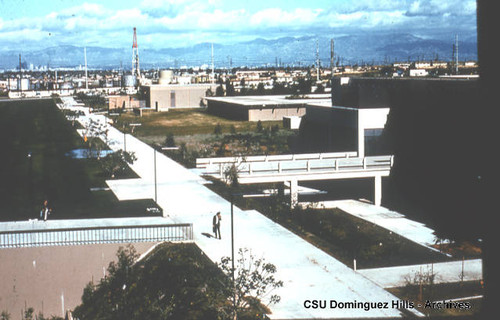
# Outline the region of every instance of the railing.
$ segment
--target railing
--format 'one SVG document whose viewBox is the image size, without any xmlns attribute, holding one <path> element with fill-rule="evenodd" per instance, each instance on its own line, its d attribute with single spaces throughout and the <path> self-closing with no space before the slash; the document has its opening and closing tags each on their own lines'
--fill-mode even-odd
<svg viewBox="0 0 500 320">
<path fill-rule="evenodd" d="M 361 158 L 349 158 L 310 160 L 281 161 L 263 162 L 243 162 L 237 165 L 238 174 L 240 177 L 250 175 L 273 174 L 308 173 L 335 172 L 346 171 L 373 170 L 386 170 L 391 168 L 393 164 L 393 155 L 386 156 L 373 156 Z M 224 173 L 232 164 L 224 163 L 208 165 L 204 172 L 204 174 L 222 177 Z"/>
<path fill-rule="evenodd" d="M 274 155 L 251 156 L 243 157 L 240 156 L 236 157 L 229 157 L 207 158 L 196 158 L 196 168 L 205 168 L 212 165 L 221 164 L 243 163 L 258 162 L 292 161 L 301 160 L 321 160 L 326 159 L 347 158 L 356 157 L 358 153 L 354 151 L 352 152 L 319 153 L 296 154 Z"/>
<path fill-rule="evenodd" d="M 113 226 L 68 228 L 6 231 L 0 231 L 0 248 L 36 247 L 45 246 L 78 245 L 94 244 L 117 243 L 142 242 L 183 241 L 193 241 L 193 233 L 192 224 L 166 224 L 164 225 Z"/>
</svg>

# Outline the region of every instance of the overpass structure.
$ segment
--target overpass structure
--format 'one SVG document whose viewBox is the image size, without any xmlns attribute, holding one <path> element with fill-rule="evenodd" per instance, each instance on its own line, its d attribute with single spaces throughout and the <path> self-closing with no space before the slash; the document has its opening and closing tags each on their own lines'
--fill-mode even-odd
<svg viewBox="0 0 500 320">
<path fill-rule="evenodd" d="M 238 168 L 238 182 L 242 184 L 270 183 L 283 182 L 290 187 L 290 203 L 292 207 L 298 203 L 298 181 L 332 180 L 337 179 L 370 178 L 374 178 L 374 205 L 380 205 L 382 197 L 382 177 L 389 176 L 394 160 L 394 155 L 349 158 L 350 153 L 338 153 L 328 155 L 326 159 L 320 154 L 309 154 L 305 156 L 297 155 L 282 155 L 282 161 L 278 158 L 273 160 L 265 159 L 260 161 L 253 159 L 246 161 L 239 158 L 228 158 L 226 163 L 220 158 L 214 158 L 210 164 L 205 160 L 197 161 L 197 166 L 204 166 L 204 174 L 223 180 L 228 169 L 234 165 Z"/>
</svg>

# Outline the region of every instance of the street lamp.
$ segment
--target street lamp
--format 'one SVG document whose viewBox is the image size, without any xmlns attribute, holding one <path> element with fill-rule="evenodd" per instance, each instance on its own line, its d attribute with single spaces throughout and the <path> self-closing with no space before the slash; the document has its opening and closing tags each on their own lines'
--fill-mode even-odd
<svg viewBox="0 0 500 320">
<path fill-rule="evenodd" d="M 157 149 L 153 148 L 154 154 L 154 181 L 155 203 L 157 203 L 157 178 L 156 161 L 156 150 Z"/>
<path fill-rule="evenodd" d="M 126 153 L 126 133 L 125 128 L 126 124 L 124 122 L 123 126 L 124 142 L 124 150 Z M 131 133 L 133 133 L 135 127 L 143 125 L 140 123 L 132 123 L 128 124 L 132 129 L 131 128 Z"/>
<path fill-rule="evenodd" d="M 235 320 L 237 319 L 236 306 L 236 294 L 235 277 L 234 272 L 235 274 L 234 257 L 234 234 L 233 213 L 233 206 L 234 208 L 233 198 L 235 194 L 231 194 L 231 245 L 232 257 L 231 262 L 232 260 L 232 274 L 233 294 L 233 306 L 234 318 Z"/>
</svg>

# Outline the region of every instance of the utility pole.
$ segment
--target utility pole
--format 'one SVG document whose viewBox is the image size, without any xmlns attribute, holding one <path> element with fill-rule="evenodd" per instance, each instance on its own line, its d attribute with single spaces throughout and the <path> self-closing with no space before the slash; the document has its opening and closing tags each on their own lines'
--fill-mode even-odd
<svg viewBox="0 0 500 320">
<path fill-rule="evenodd" d="M 458 62 L 459 64 L 458 59 L 458 33 L 455 37 L 455 73 L 458 74 Z"/>
<path fill-rule="evenodd" d="M 319 54 L 319 43 L 317 38 L 316 43 L 316 57 L 317 73 L 317 80 L 319 83 L 320 79 L 320 68 L 319 63 L 320 65 Z"/>
</svg>

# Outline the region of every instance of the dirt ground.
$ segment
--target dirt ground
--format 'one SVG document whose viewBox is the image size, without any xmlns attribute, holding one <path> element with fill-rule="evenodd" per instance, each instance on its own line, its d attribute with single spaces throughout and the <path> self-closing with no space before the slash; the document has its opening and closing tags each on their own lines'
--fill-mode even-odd
<svg viewBox="0 0 500 320">
<path fill-rule="evenodd" d="M 31 307 L 35 309 L 35 314 L 42 312 L 45 317 L 56 316 L 63 316 L 63 310 L 71 310 L 80 304 L 84 287 L 91 281 L 97 284 L 104 275 L 110 262 L 116 260 L 116 252 L 120 246 L 126 246 L 126 244 L 103 244 L 97 245 L 63 246 L 31 248 L 0 249 L 0 311 L 9 311 L 12 320 L 21 319 L 21 315 L 24 309 Z M 155 245 L 155 243 L 133 243 L 138 254 L 142 254 Z"/>
</svg>

